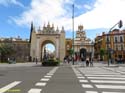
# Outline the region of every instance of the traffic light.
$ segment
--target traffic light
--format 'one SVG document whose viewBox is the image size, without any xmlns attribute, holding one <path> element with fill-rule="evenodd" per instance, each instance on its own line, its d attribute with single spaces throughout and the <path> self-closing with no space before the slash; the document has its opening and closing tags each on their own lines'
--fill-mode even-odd
<svg viewBox="0 0 125 93">
<path fill-rule="evenodd" d="M 122 21 L 123 20 L 120 20 L 118 26 L 120 28 L 123 26 Z"/>
</svg>

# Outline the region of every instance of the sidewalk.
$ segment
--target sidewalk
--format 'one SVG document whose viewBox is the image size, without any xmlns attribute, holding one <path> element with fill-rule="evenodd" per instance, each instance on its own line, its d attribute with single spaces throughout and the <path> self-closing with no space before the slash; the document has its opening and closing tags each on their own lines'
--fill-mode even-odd
<svg viewBox="0 0 125 93">
<path fill-rule="evenodd" d="M 27 62 L 23 63 L 19 63 L 13 64 L 4 63 L 0 63 L 0 68 L 3 67 L 25 67 L 36 66 L 41 65 L 41 62 L 38 62 L 37 64 L 34 62 Z"/>
<path fill-rule="evenodd" d="M 77 62 L 79 63 L 75 63 L 75 65 L 70 64 L 73 66 L 79 68 L 90 68 L 90 69 L 94 67 L 97 67 L 108 70 L 122 74 L 125 74 L 125 64 L 109 64 L 109 67 L 107 63 L 101 62 L 95 62 L 93 63 L 93 67 L 88 66 L 90 67 L 86 67 L 85 61 L 83 66 L 83 62 Z"/>
<path fill-rule="evenodd" d="M 125 64 L 109 64 L 109 66 L 108 65 L 106 62 L 93 62 L 93 66 L 95 67 L 125 67 Z M 85 66 L 86 68 L 86 64 L 85 61 L 83 62 L 74 62 L 74 66 Z M 69 64 L 73 65 L 72 62 Z"/>
</svg>

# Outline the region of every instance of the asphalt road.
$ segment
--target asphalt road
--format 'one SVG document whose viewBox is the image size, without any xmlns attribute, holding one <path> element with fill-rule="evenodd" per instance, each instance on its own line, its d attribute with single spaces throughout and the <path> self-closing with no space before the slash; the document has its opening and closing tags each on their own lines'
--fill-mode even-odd
<svg viewBox="0 0 125 93">
<path fill-rule="evenodd" d="M 108 68 L 110 67 L 84 67 L 78 66 L 66 65 L 55 67 L 42 67 L 39 65 L 35 66 L 20 66 L 0 68 L 0 93 L 125 93 L 125 74 L 121 73 L 120 71 L 116 71 L 118 68 L 114 67 Z M 124 72 L 123 68 L 120 68 L 122 71 L 123 72 Z"/>
</svg>

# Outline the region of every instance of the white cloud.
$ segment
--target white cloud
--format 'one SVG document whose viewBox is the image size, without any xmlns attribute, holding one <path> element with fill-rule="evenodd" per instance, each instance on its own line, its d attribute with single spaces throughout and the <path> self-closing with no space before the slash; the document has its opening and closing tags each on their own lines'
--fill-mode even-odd
<svg viewBox="0 0 125 93">
<path fill-rule="evenodd" d="M 86 13 L 81 15 L 76 18 L 75 17 L 76 23 L 77 24 L 81 23 L 83 24 L 85 28 L 89 29 L 104 28 L 110 28 L 116 23 L 120 20 L 124 20 L 122 21 L 125 22 L 125 15 L 124 11 L 125 7 L 125 1 L 123 0 L 97 0 L 95 4 L 94 5 L 94 9 L 90 11 L 89 11 Z"/>
<path fill-rule="evenodd" d="M 85 8 L 89 10 L 93 7 L 90 6 L 85 4 L 84 7 Z"/>
<path fill-rule="evenodd" d="M 28 24 L 32 21 L 34 21 L 37 26 L 41 25 L 42 27 L 44 23 L 48 23 L 48 20 L 50 23 L 54 23 L 57 27 L 57 24 L 59 27 L 64 26 L 66 30 L 72 29 L 72 23 L 71 14 L 72 8 L 71 11 L 67 11 L 65 7 L 68 7 L 64 5 L 66 4 L 70 4 L 70 6 L 73 2 L 73 0 L 32 0 L 31 3 L 30 9 L 23 12 L 21 16 L 19 17 L 13 18 L 13 19 L 16 23 L 20 25 L 24 25 Z M 74 19 L 75 21 L 75 30 L 76 30 L 78 25 L 81 24 L 83 24 L 85 28 L 86 29 L 90 29 L 105 28 L 109 28 L 121 19 L 121 20 L 125 21 L 125 15 L 124 11 L 125 7 L 125 1 L 123 0 L 96 0 L 95 5 L 94 3 L 94 8 L 87 12 L 79 16 L 78 16 Z M 88 5 L 84 5 L 83 9 L 85 7 L 89 9 L 92 7 Z M 76 10 L 75 12 L 77 12 Z M 69 17 L 70 15 L 70 19 Z"/>
<path fill-rule="evenodd" d="M 24 7 L 24 5 L 18 1 L 16 0 L 0 0 L 0 4 L 6 6 L 8 6 L 10 4 L 19 5 L 17 6 Z"/>
<path fill-rule="evenodd" d="M 32 21 L 36 22 L 35 23 L 35 24 L 43 26 L 44 23 L 48 23 L 48 20 L 50 23 L 54 23 L 57 27 L 57 24 L 60 28 L 60 26 L 64 26 L 68 24 L 70 19 L 69 20 L 68 15 L 72 15 L 71 14 L 67 14 L 69 13 L 64 9 L 64 5 L 66 4 L 70 4 L 71 2 L 71 0 L 32 0 L 31 4 L 31 8 L 28 10 L 22 13 L 22 15 L 20 17 L 12 18 L 18 25 L 23 25 L 28 24 Z"/>
</svg>

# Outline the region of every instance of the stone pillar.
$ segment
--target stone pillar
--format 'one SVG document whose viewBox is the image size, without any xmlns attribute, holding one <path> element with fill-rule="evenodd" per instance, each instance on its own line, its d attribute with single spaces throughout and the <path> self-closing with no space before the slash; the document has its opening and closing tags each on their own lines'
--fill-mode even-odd
<svg viewBox="0 0 125 93">
<path fill-rule="evenodd" d="M 59 58 L 59 39 L 60 38 L 56 37 L 56 58 Z"/>
<path fill-rule="evenodd" d="M 37 39 L 36 43 L 37 41 L 36 46 L 36 56 L 38 59 L 39 62 L 40 60 L 40 47 L 39 46 L 40 38 L 37 38 Z"/>
</svg>

